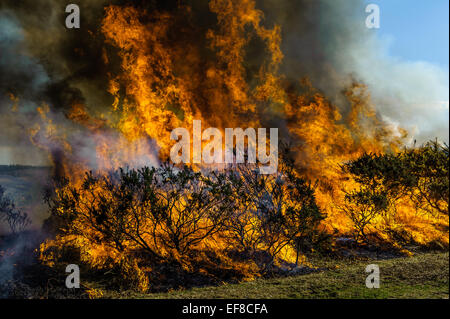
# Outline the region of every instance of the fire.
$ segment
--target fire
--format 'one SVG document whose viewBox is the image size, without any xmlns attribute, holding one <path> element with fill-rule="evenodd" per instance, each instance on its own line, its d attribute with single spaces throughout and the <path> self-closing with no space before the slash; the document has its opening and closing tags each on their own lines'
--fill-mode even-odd
<svg viewBox="0 0 450 319">
<path fill-rule="evenodd" d="M 316 197 L 318 205 L 327 215 L 321 226 L 330 233 L 347 234 L 351 228 L 349 219 L 338 208 L 344 198 L 342 188 L 350 189 L 359 186 L 341 171 L 340 165 L 367 152 L 375 153 L 394 152 L 400 150 L 408 133 L 391 127 L 378 118 L 367 87 L 356 83 L 345 92 L 350 108 L 346 113 L 304 79 L 292 84 L 278 71 L 283 59 L 281 48 L 281 26 L 276 25 L 271 28 L 263 27 L 264 13 L 256 8 L 255 0 L 211 0 L 208 7 L 218 21 L 216 27 L 205 31 L 194 22 L 199 18 L 190 6 L 181 4 L 174 12 L 139 10 L 132 6 L 106 6 L 100 32 L 106 41 L 102 59 L 106 65 L 112 64 L 117 55 L 120 61 L 120 73 L 109 73 L 109 92 L 115 100 L 106 114 L 92 114 L 84 103 L 74 104 L 66 116 L 73 124 L 73 131 L 84 130 L 94 143 L 95 157 L 88 161 L 77 153 L 70 131 L 55 124 L 47 107 L 40 108 L 41 122 L 30 132 L 37 145 L 49 150 L 55 164 L 61 165 L 59 174 L 67 176 L 72 186 L 80 186 L 86 171 L 93 170 L 105 173 L 121 167 L 155 165 L 168 158 L 173 142 L 170 137 L 171 130 L 181 126 L 192 132 L 193 120 L 201 120 L 205 127 L 217 127 L 224 133 L 227 127 L 262 127 L 268 113 L 280 119 L 280 128 L 286 129 L 288 139 L 292 141 L 298 175 L 317 183 Z M 123 257 L 116 251 L 101 244 L 101 238 L 95 244 L 80 236 L 63 234 L 42 245 L 43 259 L 52 260 L 51 247 L 62 247 L 69 242 L 81 248 L 83 260 L 95 265 L 110 258 L 119 260 Z M 406 203 L 401 205 L 397 221 L 412 233 L 417 242 L 424 243 L 439 240 L 449 245 L 445 234 L 431 225 L 449 222 L 438 218 L 420 216 Z M 246 50 L 251 40 L 259 41 L 265 53 L 249 63 Z M 220 236 L 214 236 L 211 240 L 199 244 L 219 251 L 225 244 Z M 97 234 L 78 219 L 78 230 Z M 292 257 L 292 251 L 285 247 L 283 255 Z M 386 221 L 381 219 L 377 223 L 382 226 Z M 81 197 L 80 202 L 93 200 Z M 160 227 L 155 225 L 143 225 L 149 228 Z M 248 220 L 248 226 L 256 221 Z M 139 268 L 135 263 L 130 268 Z M 166 255 L 173 252 L 159 252 Z"/>
</svg>

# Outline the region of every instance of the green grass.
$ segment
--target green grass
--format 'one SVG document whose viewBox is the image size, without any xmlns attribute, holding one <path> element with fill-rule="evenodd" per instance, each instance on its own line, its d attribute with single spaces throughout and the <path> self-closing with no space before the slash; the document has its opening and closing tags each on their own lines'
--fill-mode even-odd
<svg viewBox="0 0 450 319">
<path fill-rule="evenodd" d="M 319 260 L 314 263 L 329 269 L 319 272 L 291 277 L 271 279 L 258 279 L 251 282 L 246 282 L 238 284 L 226 284 L 215 287 L 207 287 L 153 294 L 140 294 L 132 292 L 119 292 L 105 291 L 104 298 L 221 298 L 237 298 L 241 299 L 250 298 L 274 299 L 285 298 L 397 298 L 449 298 L 449 252 L 429 252 L 410 257 L 398 258 L 387 260 L 368 261 L 334 260 Z M 380 265 L 380 289 L 368 289 L 365 285 L 366 274 L 365 267 L 371 263 Z"/>
</svg>

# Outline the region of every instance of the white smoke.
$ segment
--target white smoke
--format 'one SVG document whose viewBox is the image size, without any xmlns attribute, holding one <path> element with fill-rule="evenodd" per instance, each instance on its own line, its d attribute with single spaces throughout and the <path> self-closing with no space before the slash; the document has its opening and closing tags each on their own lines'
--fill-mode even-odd
<svg viewBox="0 0 450 319">
<path fill-rule="evenodd" d="M 388 55 L 390 42 L 381 38 L 374 32 L 366 31 L 360 41 L 352 43 L 345 49 L 345 55 L 336 55 L 336 66 L 344 73 L 353 74 L 364 83 L 368 85 L 377 109 L 384 119 L 398 124 L 409 131 L 413 138 L 420 142 L 436 138 L 448 142 L 449 116 L 448 99 L 449 95 L 448 82 L 448 71 L 437 65 L 424 61 L 407 61 Z"/>
<path fill-rule="evenodd" d="M 367 84 L 376 109 L 381 117 L 390 123 L 405 128 L 410 132 L 411 140 L 417 139 L 417 143 L 436 138 L 448 142 L 449 138 L 448 130 L 449 70 L 425 61 L 409 61 L 390 55 L 390 48 L 393 40 L 381 37 L 377 29 L 368 29 L 365 22 L 368 15 L 365 11 L 366 3 L 361 0 L 260 0 L 259 4 L 269 21 L 280 24 L 283 32 L 283 52 L 285 56 L 285 72 L 293 79 L 303 76 L 309 77 L 313 85 L 322 91 L 342 109 L 346 110 L 346 101 L 342 94 L 343 90 L 355 80 Z M 379 27 L 383 28 L 383 18 Z"/>
</svg>

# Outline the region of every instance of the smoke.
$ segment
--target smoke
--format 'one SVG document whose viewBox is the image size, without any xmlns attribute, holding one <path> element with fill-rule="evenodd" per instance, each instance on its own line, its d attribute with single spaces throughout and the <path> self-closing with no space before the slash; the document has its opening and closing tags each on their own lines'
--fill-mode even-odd
<svg viewBox="0 0 450 319">
<path fill-rule="evenodd" d="M 115 97 L 108 93 L 109 74 L 120 74 L 120 61 L 111 46 L 106 45 L 100 27 L 104 13 L 104 6 L 108 4 L 127 4 L 150 10 L 175 10 L 179 1 L 116 1 L 90 0 L 78 1 L 81 11 L 81 29 L 67 29 L 64 24 L 66 3 L 55 0 L 34 1 L 30 0 L 22 1 L 4 0 L 0 5 L 0 163 L 44 164 L 48 163 L 47 151 L 54 155 L 63 153 L 61 146 L 43 136 L 37 136 L 34 143 L 43 144 L 48 148 L 46 152 L 30 143 L 29 129 L 41 119 L 35 109 L 45 103 L 50 107 L 48 115 L 54 122 L 64 127 L 77 149 L 76 156 L 85 158 L 88 163 L 95 163 L 94 146 L 99 135 L 105 135 L 105 139 L 114 141 L 112 129 L 100 123 L 93 123 L 91 118 L 82 119 L 100 128 L 95 132 L 86 132 L 85 128 L 68 117 L 73 104 L 83 105 L 87 114 L 94 116 L 105 113 L 107 118 Z M 366 15 L 363 0 L 256 0 L 257 6 L 265 15 L 264 23 L 269 27 L 279 23 L 282 31 L 282 49 L 284 56 L 281 72 L 294 82 L 305 76 L 345 113 L 349 108 L 343 91 L 356 81 L 367 84 L 379 117 L 391 124 L 409 129 L 411 136 L 420 142 L 437 137 L 448 142 L 448 72 L 430 63 L 405 61 L 389 56 L 389 40 L 379 38 L 376 31 L 365 28 Z M 217 22 L 215 15 L 209 12 L 207 2 L 184 1 L 192 6 L 199 30 L 205 31 Z M 252 42 L 248 49 L 247 66 L 250 70 L 262 55 L 257 44 Z M 106 51 L 110 60 L 105 64 L 104 57 Z"/>
<path fill-rule="evenodd" d="M 294 79 L 301 75 L 307 75 L 315 86 L 327 94 L 337 105 L 345 110 L 346 103 L 341 92 L 354 80 L 368 85 L 374 105 L 379 114 L 385 121 L 402 127 L 408 130 L 411 136 L 421 142 L 436 138 L 448 142 L 448 117 L 449 113 L 448 102 L 448 71 L 430 63 L 422 61 L 406 61 L 389 55 L 390 39 L 381 38 L 374 29 L 368 29 L 365 25 L 366 14 L 364 1 L 354 0 L 311 0 L 291 1 L 265 0 L 261 2 L 267 18 L 281 24 L 283 28 L 283 51 L 285 55 L 284 72 Z"/>
<path fill-rule="evenodd" d="M 420 61 L 412 62 L 389 56 L 389 39 L 380 39 L 375 32 L 365 28 L 362 20 L 360 16 L 356 21 L 348 20 L 348 30 L 354 30 L 353 35 L 343 39 L 335 37 L 330 41 L 330 46 L 337 49 L 332 55 L 331 61 L 340 74 L 353 74 L 364 83 L 368 85 L 372 94 L 373 101 L 378 111 L 385 120 L 392 121 L 409 130 L 412 135 L 420 142 L 437 137 L 448 142 L 448 106 L 443 105 L 441 101 L 448 100 L 448 73 L 437 66 L 430 63 Z M 336 8 L 343 14 L 342 1 L 338 1 Z M 361 16 L 365 10 L 362 6 L 356 6 Z"/>
<path fill-rule="evenodd" d="M 122 106 L 125 99 L 132 100 L 135 91 L 143 91 L 146 99 L 148 91 L 169 92 L 163 88 L 170 81 L 175 98 L 160 99 L 167 104 L 160 106 L 149 103 L 142 113 L 132 115 L 145 117 L 147 126 L 128 118 L 131 129 L 149 134 L 147 129 L 159 120 L 156 131 L 171 128 L 171 119 L 183 117 L 182 111 L 169 119 L 164 117 L 166 109 L 178 111 L 182 102 L 189 106 L 193 119 L 199 113 L 211 122 L 232 116 L 241 110 L 231 110 L 229 115 L 214 111 L 215 105 L 237 108 L 248 101 L 234 101 L 227 80 L 227 67 L 209 68 L 218 61 L 206 35 L 209 29 L 219 29 L 217 15 L 209 10 L 208 1 L 190 0 L 131 1 L 79 0 L 81 15 L 81 29 L 65 28 L 65 2 L 58 0 L 1 0 L 0 5 L 0 164 L 13 164 L 53 165 L 55 176 L 64 173 L 64 163 L 80 164 L 78 168 L 95 170 L 101 166 L 102 157 L 113 166 L 135 167 L 158 164 L 158 145 L 149 137 L 141 137 L 129 145 L 119 129 L 120 116 L 112 111 L 115 104 Z M 279 71 L 289 85 L 296 86 L 304 76 L 339 108 L 344 117 L 351 109 L 344 91 L 356 83 L 367 84 L 378 117 L 395 127 L 407 128 L 412 142 L 415 138 L 420 143 L 436 137 L 448 142 L 448 71 L 423 61 L 404 61 L 389 55 L 389 39 L 381 39 L 376 31 L 367 29 L 365 8 L 363 0 L 256 0 L 256 6 L 264 12 L 264 24 L 269 31 L 276 24 L 281 26 L 281 47 L 284 57 Z M 126 13 L 121 21 L 112 20 L 111 26 L 120 22 L 132 33 L 137 24 L 139 32 L 159 22 L 169 22 L 168 35 L 162 36 L 164 43 L 155 45 L 159 38 L 147 32 L 142 41 L 134 39 L 130 43 L 148 47 L 137 58 L 142 64 L 135 63 L 135 68 L 148 67 L 151 74 L 134 75 L 121 64 L 128 52 L 118 45 L 110 34 L 107 42 L 101 27 L 105 12 L 104 7 L 111 4 L 133 6 L 139 9 L 134 12 L 170 11 L 175 14 L 158 20 L 153 17 L 139 16 L 132 26 Z M 252 80 L 258 77 L 261 63 L 268 55 L 265 39 L 251 30 L 243 37 L 250 37 L 243 65 L 249 79 L 248 86 L 252 87 Z M 260 118 L 264 127 L 279 127 L 281 136 L 289 135 L 287 121 L 274 107 L 258 106 L 256 111 L 264 114 L 249 114 L 248 119 Z M 10 278 L 16 260 L 13 256 L 0 264 L 0 284 Z M 129 83 L 120 83 L 118 92 L 111 93 L 110 82 L 116 76 L 123 82 L 145 82 L 138 89 Z M 177 58 L 170 73 L 167 77 L 164 52 L 166 47 L 176 52 L 167 59 Z M 184 82 L 187 94 L 181 98 L 177 95 L 178 81 Z M 192 12 L 177 12 L 180 3 L 191 5 Z M 306 155 L 301 164 L 309 170 L 310 159 Z M 160 117 L 151 112 L 152 107 L 164 114 Z M 330 133 L 327 141 L 336 141 L 336 137 Z M 346 152 L 342 142 L 336 148 Z M 324 166 L 316 166 L 321 175 Z M 249 123 L 238 123 L 243 128 Z M 22 243 L 13 249 L 20 250 Z M 213 70 L 226 71 L 219 74 Z M 158 32 L 161 27 L 151 29 Z"/>
<path fill-rule="evenodd" d="M 98 69 L 103 65 L 97 62 L 101 57 L 101 47 L 96 46 L 99 41 L 88 41 L 94 37 L 88 32 L 100 22 L 95 21 L 94 13 L 101 17 L 103 5 L 98 1 L 84 1 L 82 6 L 84 10 L 83 21 L 87 27 L 79 32 L 72 32 L 64 27 L 65 5 L 59 1 L 37 1 L 3 1 L 0 5 L 0 125 L 1 129 L 0 142 L 0 163 L 11 164 L 45 165 L 49 163 L 48 152 L 36 147 L 30 140 L 30 131 L 39 121 L 40 117 L 36 109 L 45 103 L 50 106 L 50 116 L 57 123 L 66 127 L 70 133 L 78 128 L 66 118 L 67 112 L 74 103 L 94 104 L 97 109 L 110 105 L 112 100 L 107 93 L 106 72 Z M 50 148 L 58 147 L 54 144 Z"/>
<path fill-rule="evenodd" d="M 44 154 L 33 148 L 29 140 L 26 135 L 26 129 L 34 118 L 32 112 L 34 108 L 34 101 L 48 80 L 46 73 L 42 66 L 27 54 L 24 45 L 25 40 L 24 35 L 19 23 L 15 17 L 7 12 L 0 11 L 0 125 L 1 129 L 0 140 L 0 163 L 42 164 L 45 160 Z M 28 96 L 23 102 L 23 107 L 21 112 L 15 109 L 14 95 Z"/>
<path fill-rule="evenodd" d="M 0 298 L 8 298 L 14 285 L 18 283 L 17 281 L 18 277 L 23 275 L 24 273 L 22 269 L 28 266 L 34 262 L 34 258 L 33 251 L 36 250 L 46 235 L 39 231 L 26 231 L 17 236 L 3 236 L 0 241 L 0 250 L 2 254 L 0 257 Z"/>
</svg>

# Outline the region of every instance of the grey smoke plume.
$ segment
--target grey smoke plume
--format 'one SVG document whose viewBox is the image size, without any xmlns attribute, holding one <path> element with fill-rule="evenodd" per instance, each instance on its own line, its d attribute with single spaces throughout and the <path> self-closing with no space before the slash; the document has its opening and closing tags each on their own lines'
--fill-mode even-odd
<svg viewBox="0 0 450 319">
<path fill-rule="evenodd" d="M 44 87 L 48 80 L 47 74 L 41 65 L 28 55 L 24 46 L 25 42 L 23 31 L 19 23 L 15 17 L 7 12 L 0 11 L 0 125 L 1 129 L 0 140 L 0 164 L 4 163 L 41 164 L 45 163 L 45 155 L 37 149 L 32 146 L 30 141 L 27 137 L 27 128 L 34 118 L 33 112 L 35 105 L 33 101 Z M 13 94 L 18 94 L 28 96 L 23 102 L 23 107 L 20 111 L 13 111 L 14 103 L 6 93 Z"/>
<path fill-rule="evenodd" d="M 448 71 L 430 63 L 419 61 L 414 62 L 402 60 L 389 55 L 389 40 L 380 38 L 375 30 L 366 28 L 365 23 L 366 15 L 364 2 L 359 0 L 308 0 L 294 1 L 265 0 L 261 2 L 267 17 L 279 22 L 283 28 L 283 51 L 286 55 L 285 72 L 295 78 L 300 74 L 307 74 L 315 86 L 322 90 L 340 106 L 346 106 L 340 92 L 354 80 L 367 84 L 371 93 L 372 99 L 379 114 L 385 121 L 401 126 L 409 130 L 411 138 L 421 142 L 436 138 L 449 142 Z"/>
<path fill-rule="evenodd" d="M 0 163 L 13 162 L 25 164 L 47 164 L 47 155 L 31 144 L 27 131 L 38 118 L 35 109 L 45 101 L 50 107 L 52 117 L 60 124 L 65 126 L 83 156 L 90 153 L 93 136 L 66 118 L 66 112 L 74 102 L 81 102 L 94 114 L 110 108 L 113 98 L 107 91 L 108 80 L 107 72 L 115 73 L 121 64 L 113 61 L 106 67 L 102 60 L 102 55 L 105 45 L 99 28 L 106 3 L 131 4 L 149 9 L 170 10 L 176 6 L 179 1 L 128 1 L 82 0 L 78 1 L 82 14 L 81 29 L 69 30 L 64 25 L 66 3 L 55 0 L 33 1 L 1 0 L 0 9 Z M 388 55 L 388 43 L 378 37 L 376 31 L 367 29 L 364 24 L 366 17 L 364 2 L 359 0 L 257 0 L 257 5 L 265 14 L 265 23 L 270 27 L 275 23 L 282 26 L 283 38 L 282 47 L 285 58 L 282 71 L 295 82 L 302 77 L 309 77 L 313 85 L 322 91 L 345 112 L 347 103 L 341 91 L 355 80 L 367 84 L 379 115 L 386 121 L 409 129 L 412 136 L 420 142 L 437 137 L 448 142 L 448 72 L 429 63 L 401 61 Z M 191 4 L 198 13 L 200 28 L 206 29 L 215 23 L 214 15 L 208 12 L 207 1 L 183 1 Z M 9 96 L 11 92 L 20 99 L 20 107 L 15 113 L 11 111 L 14 103 Z"/>
<path fill-rule="evenodd" d="M 100 22 L 95 19 L 103 13 L 102 1 L 84 1 L 79 5 L 83 10 L 83 20 L 85 28 L 79 32 L 66 29 L 64 25 L 65 13 L 65 4 L 60 1 L 48 0 L 36 2 L 27 0 L 19 2 L 6 0 L 0 3 L 0 160 L 0 164 L 18 164 L 49 165 L 49 155 L 31 143 L 29 130 L 40 120 L 35 108 L 45 103 L 50 106 L 50 115 L 57 123 L 67 127 L 68 132 L 76 135 L 78 127 L 65 117 L 67 111 L 74 102 L 84 103 L 88 101 L 87 105 L 95 105 L 97 109 L 111 105 L 112 98 L 107 94 L 106 87 L 107 83 L 106 72 L 99 69 L 101 57 L 101 48 L 98 41 L 88 41 L 94 38 L 89 32 L 96 29 Z M 84 50 L 85 59 L 80 59 L 80 54 L 75 53 L 76 48 Z M 16 104 L 10 97 L 19 98 Z"/>
</svg>

